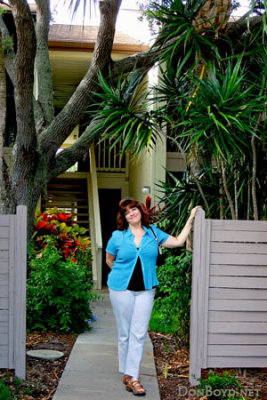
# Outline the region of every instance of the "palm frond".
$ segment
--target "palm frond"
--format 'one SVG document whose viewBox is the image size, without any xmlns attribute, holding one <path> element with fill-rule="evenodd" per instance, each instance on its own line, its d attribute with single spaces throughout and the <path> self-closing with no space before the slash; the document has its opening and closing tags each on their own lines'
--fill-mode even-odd
<svg viewBox="0 0 267 400">
<path fill-rule="evenodd" d="M 65 7 L 69 10 L 71 17 L 72 21 L 80 9 L 82 9 L 83 21 L 83 26 L 85 21 L 85 16 L 89 13 L 90 17 L 92 14 L 92 6 L 96 6 L 98 2 L 98 0 L 63 0 L 63 3 Z"/>
</svg>

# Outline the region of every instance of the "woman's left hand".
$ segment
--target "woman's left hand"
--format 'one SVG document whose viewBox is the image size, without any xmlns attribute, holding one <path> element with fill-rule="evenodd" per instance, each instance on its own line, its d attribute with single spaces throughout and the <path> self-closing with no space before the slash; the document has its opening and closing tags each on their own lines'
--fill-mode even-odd
<svg viewBox="0 0 267 400">
<path fill-rule="evenodd" d="M 197 206 L 193 208 L 190 213 L 190 218 L 189 216 L 190 220 L 194 221 L 193 220 L 195 217 L 195 215 L 197 211 L 198 210 L 203 208 L 201 206 Z"/>
</svg>

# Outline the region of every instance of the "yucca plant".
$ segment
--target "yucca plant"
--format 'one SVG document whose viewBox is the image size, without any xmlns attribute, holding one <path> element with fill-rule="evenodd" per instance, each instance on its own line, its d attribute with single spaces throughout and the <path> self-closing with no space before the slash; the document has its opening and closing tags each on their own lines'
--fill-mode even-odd
<svg viewBox="0 0 267 400">
<path fill-rule="evenodd" d="M 217 48 L 213 42 L 215 37 L 216 30 L 211 18 L 207 18 L 210 22 L 207 29 L 203 30 L 198 20 L 198 16 L 205 6 L 206 0 L 192 0 L 185 2 L 181 0 L 165 0 L 160 3 L 153 1 L 145 13 L 149 20 L 154 20 L 160 27 L 159 33 L 155 45 L 164 45 L 168 42 L 169 44 L 161 56 L 161 61 L 169 61 L 179 53 L 186 54 L 195 58 L 196 54 L 200 58 L 205 56 L 211 58 L 211 53 L 216 56 Z"/>
<path fill-rule="evenodd" d="M 153 147 L 156 142 L 156 138 L 162 133 L 158 125 L 153 112 L 148 110 L 147 105 L 147 99 L 146 84 L 143 80 L 145 74 L 134 71 L 126 76 L 121 75 L 115 83 L 111 78 L 109 81 L 104 78 L 102 74 L 99 74 L 99 85 L 103 92 L 96 94 L 99 101 L 94 106 L 94 111 L 90 113 L 93 117 L 94 127 L 94 135 L 101 133 L 100 142 L 108 138 L 112 138 L 112 149 L 118 142 L 122 142 L 121 154 L 123 154 L 127 151 L 137 155 L 141 153 L 146 148 Z"/>
<path fill-rule="evenodd" d="M 202 205 L 207 215 L 218 215 L 219 205 L 217 200 L 214 195 L 215 192 L 218 185 L 218 177 L 215 171 L 210 171 L 212 170 L 203 168 L 197 172 L 197 178 L 201 185 L 208 206 L 208 210 L 200 192 L 193 179 L 190 171 L 185 171 L 182 177 L 178 178 L 172 173 L 167 171 L 167 177 L 166 182 L 160 182 L 159 187 L 159 191 L 162 195 L 161 200 L 164 206 L 159 218 L 161 224 L 168 228 L 168 231 L 172 234 L 176 234 L 180 232 L 186 221 L 192 208 L 197 205 Z"/>
<path fill-rule="evenodd" d="M 256 135 L 255 127 L 256 123 L 255 119 L 257 115 L 262 109 L 264 100 L 262 96 L 256 96 L 254 92 L 254 84 L 247 81 L 245 69 L 241 67 L 241 58 L 234 65 L 228 61 L 225 71 L 218 71 L 211 63 L 209 67 L 209 77 L 204 80 L 196 79 L 196 83 L 199 89 L 197 95 L 191 98 L 192 105 L 188 110 L 188 114 L 187 119 L 177 124 L 183 130 L 180 136 L 190 136 L 191 140 L 190 145 L 195 143 L 199 146 L 201 151 L 207 151 L 211 154 L 218 155 L 224 159 L 230 161 L 233 154 L 243 155 L 249 145 L 249 141 L 252 135 Z"/>
</svg>

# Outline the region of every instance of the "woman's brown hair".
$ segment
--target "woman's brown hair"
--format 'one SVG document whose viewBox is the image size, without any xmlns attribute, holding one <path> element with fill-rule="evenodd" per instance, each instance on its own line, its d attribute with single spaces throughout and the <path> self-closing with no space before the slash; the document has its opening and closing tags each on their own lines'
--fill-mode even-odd
<svg viewBox="0 0 267 400">
<path fill-rule="evenodd" d="M 126 220 L 125 215 L 126 211 L 132 208 L 138 208 L 141 213 L 142 218 L 141 222 L 144 226 L 148 227 L 149 225 L 149 215 L 143 203 L 142 203 L 132 198 L 128 197 L 123 199 L 119 202 L 119 210 L 117 216 L 117 229 L 122 231 L 128 227 L 128 223 Z"/>
</svg>

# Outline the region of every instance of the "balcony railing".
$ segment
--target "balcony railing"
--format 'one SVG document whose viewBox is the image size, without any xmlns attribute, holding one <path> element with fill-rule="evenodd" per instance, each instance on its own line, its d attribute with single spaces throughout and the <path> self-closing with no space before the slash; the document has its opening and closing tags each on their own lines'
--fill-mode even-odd
<svg viewBox="0 0 267 400">
<path fill-rule="evenodd" d="M 121 154 L 122 145 L 122 141 L 117 142 L 114 146 L 114 139 L 107 139 L 100 142 L 95 145 L 96 169 L 100 172 L 118 172 L 125 173 L 128 167 L 127 156 Z"/>
</svg>

